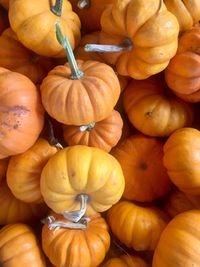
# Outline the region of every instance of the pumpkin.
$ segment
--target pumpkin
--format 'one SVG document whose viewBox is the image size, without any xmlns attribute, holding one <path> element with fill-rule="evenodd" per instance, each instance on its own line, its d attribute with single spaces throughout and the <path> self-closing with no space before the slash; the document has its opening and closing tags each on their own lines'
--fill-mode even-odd
<svg viewBox="0 0 200 267">
<path fill-rule="evenodd" d="M 163 142 L 159 139 L 151 137 L 146 136 L 141 134 L 135 134 L 124 139 L 119 143 L 112 149 L 112 154 L 119 162 L 122 168 L 125 180 L 125 189 L 123 195 L 126 199 L 139 201 L 141 202 L 152 201 L 164 195 L 169 192 L 171 187 L 171 183 L 166 170 L 162 162 L 163 158 Z"/>
<path fill-rule="evenodd" d="M 64 127 L 63 136 L 66 143 L 71 146 L 74 145 L 85 145 L 95 147 L 97 147 L 108 152 L 117 144 L 122 134 L 122 130 L 123 122 L 119 112 L 118 112 L 114 110 L 103 120 L 95 123 L 91 123 L 87 125 L 80 126 L 66 125 Z"/>
<path fill-rule="evenodd" d="M 85 229 L 69 229 L 61 227 L 55 229 L 50 229 L 46 223 L 42 229 L 42 247 L 44 252 L 49 259 L 53 265 L 57 266 L 84 267 L 95 267 L 99 265 L 103 260 L 109 248 L 110 244 L 110 236 L 108 230 L 108 226 L 105 220 L 98 214 L 91 218 Z M 52 214 L 56 220 L 62 223 L 62 225 L 68 222 L 65 218 L 56 214 Z"/>
<path fill-rule="evenodd" d="M 0 67 L 0 159 L 3 158 L 25 152 L 28 149 L 34 144 L 38 137 L 43 127 L 44 121 L 44 110 L 41 104 L 40 97 L 36 86 L 32 83 L 30 79 L 23 75 L 15 72 L 10 71 L 7 69 Z"/>
<path fill-rule="evenodd" d="M 77 64 L 74 58 L 73 53 L 67 40 L 62 34 L 59 24 L 56 24 L 57 37 L 62 46 L 66 49 L 66 51 L 69 63 L 57 66 L 52 70 L 49 73 L 42 83 L 40 88 L 41 90 L 42 102 L 47 113 L 61 123 L 69 125 L 86 125 L 90 123 L 102 120 L 108 116 L 117 102 L 120 94 L 120 85 L 117 76 L 112 68 L 106 64 L 95 61 L 87 61 L 77 60 Z"/>
<path fill-rule="evenodd" d="M 194 266 L 199 266 L 200 256 L 199 252 L 200 240 L 200 210 L 192 210 L 190 211 L 184 212 L 178 215 L 173 219 L 171 220 L 162 233 L 154 254 L 152 267 L 171 267 Z"/>
<path fill-rule="evenodd" d="M 164 0 L 164 2 L 168 10 L 174 14 L 178 20 L 180 28 L 180 32 L 183 32 L 188 30 L 200 20 L 200 2 L 197 0 L 183 0 L 185 1 L 179 0 Z"/>
<path fill-rule="evenodd" d="M 102 212 L 108 209 L 121 198 L 124 188 L 124 178 L 121 167 L 117 160 L 111 155 L 98 148 L 81 145 L 77 145 L 62 149 L 52 156 L 42 170 L 40 185 L 41 185 L 41 192 L 45 202 L 54 212 L 68 215 L 67 211 L 79 210 L 80 203 L 82 200 L 87 214 L 93 214 L 97 212 Z"/>
<path fill-rule="evenodd" d="M 6 159 L 1 159 L 0 162 L 0 182 L 6 177 L 6 173 L 8 165 L 9 158 L 4 158 Z"/>
<path fill-rule="evenodd" d="M 8 187 L 6 182 L 5 180 L 1 182 L 0 189 L 0 204 L 1 208 L 0 213 L 0 225 L 3 225 L 13 223 L 32 223 L 37 221 L 47 214 L 47 208 L 44 203 L 40 204 L 29 204 L 16 199 Z"/>
<path fill-rule="evenodd" d="M 46 266 L 44 257 L 38 241 L 35 234 L 30 226 L 20 223 L 12 224 L 4 226 L 0 231 L 0 263 L 2 267 L 12 267 L 17 266 L 24 267 L 31 266 L 44 267 Z"/>
<path fill-rule="evenodd" d="M 102 1 L 96 0 L 70 0 L 73 9 L 78 15 L 81 21 L 81 27 L 83 31 L 88 32 L 96 31 L 101 29 L 100 21 L 102 13 L 107 6 L 115 2 L 115 0 L 100 0 Z"/>
<path fill-rule="evenodd" d="M 110 227 L 114 235 L 124 244 L 129 248 L 132 248 L 137 251 L 154 250 L 158 242 L 160 236 L 162 232 L 166 226 L 168 222 L 168 216 L 163 212 L 157 208 L 153 206 L 146 207 L 142 207 L 133 203 L 126 201 L 121 201 L 116 204 L 110 208 L 107 214 L 107 220 Z"/>
<path fill-rule="evenodd" d="M 193 28 L 185 33 L 180 37 L 177 54 L 172 58 L 168 66 L 165 71 L 165 78 L 168 85 L 171 90 L 181 98 L 189 102 L 200 102 L 200 70 L 199 72 L 200 66 L 200 26 Z"/>
<path fill-rule="evenodd" d="M 187 210 L 198 209 L 200 208 L 200 197 L 199 195 L 195 196 L 185 194 L 179 190 L 177 189 L 176 189 L 172 191 L 167 198 L 164 203 L 164 209 L 169 215 L 169 216 L 173 218 L 174 217 L 180 213 L 187 211 Z"/>
<path fill-rule="evenodd" d="M 163 148 L 164 152 L 163 163 L 167 170 L 167 172 L 172 182 L 183 192 L 187 194 L 196 195 L 200 195 L 200 178 L 199 180 L 200 172 L 199 164 L 200 162 L 199 152 L 200 146 L 200 133 L 197 129 L 191 128 L 186 128 L 179 129 L 172 133 L 165 143 Z"/>
<path fill-rule="evenodd" d="M 39 56 L 34 53 L 23 46 L 19 41 L 14 33 L 10 27 L 4 31 L 0 37 L 0 66 L 8 69 L 12 71 L 18 72 L 26 76 L 32 80 L 34 84 L 40 83 L 45 76 L 46 76 L 48 71 L 53 68 L 53 63 L 51 59 Z"/>
<path fill-rule="evenodd" d="M 152 75 L 160 72 L 165 69 L 171 59 L 175 54 L 177 49 L 179 28 L 178 22 L 175 16 L 167 10 L 162 0 L 152 0 L 148 1 L 142 0 L 116 0 L 112 6 L 108 6 L 101 15 L 101 23 L 102 29 L 99 40 L 101 45 L 88 45 L 84 48 L 88 51 L 97 51 L 104 52 L 103 55 L 107 63 L 115 65 L 117 71 L 120 75 L 129 76 L 137 80 L 145 79 Z"/>
<path fill-rule="evenodd" d="M 2 5 L 7 11 L 9 8 L 9 1 L 11 0 L 0 0 L 0 5 Z"/>
<path fill-rule="evenodd" d="M 21 154 L 15 156 L 11 156 L 8 166 L 7 173 L 7 182 L 10 189 L 15 197 L 20 200 L 24 202 L 31 203 L 42 203 L 43 199 L 40 190 L 40 176 L 43 168 L 49 159 L 57 152 L 57 147 L 50 145 L 44 138 L 39 138 L 33 146 L 25 152 Z"/>
<path fill-rule="evenodd" d="M 80 39 L 80 21 L 78 15 L 73 12 L 70 2 L 67 0 L 64 1 L 60 0 L 48 1 L 50 0 L 35 0 L 30 2 L 29 0 L 10 0 L 9 5 L 9 19 L 11 27 L 16 34 L 19 40 L 24 46 L 33 51 L 37 54 L 49 57 L 61 57 L 65 55 L 63 50 L 58 43 L 56 39 L 55 32 L 55 24 L 58 20 L 62 25 L 62 27 L 65 35 L 68 36 L 71 45 L 73 49 L 77 46 Z"/>
<path fill-rule="evenodd" d="M 123 95 L 123 100 L 124 108 L 130 121 L 136 129 L 147 135 L 161 137 L 168 136 L 177 129 L 188 126 L 191 126 L 194 116 L 194 110 L 193 106 L 183 101 L 179 98 L 170 93 L 165 83 L 162 78 L 153 76 L 143 81 L 131 81 L 127 87 Z"/>
<path fill-rule="evenodd" d="M 117 258 L 113 258 L 109 259 L 106 263 L 101 266 L 103 267 L 146 267 L 150 266 L 140 257 L 138 256 L 128 255 L 130 254 L 125 254 Z"/>
</svg>

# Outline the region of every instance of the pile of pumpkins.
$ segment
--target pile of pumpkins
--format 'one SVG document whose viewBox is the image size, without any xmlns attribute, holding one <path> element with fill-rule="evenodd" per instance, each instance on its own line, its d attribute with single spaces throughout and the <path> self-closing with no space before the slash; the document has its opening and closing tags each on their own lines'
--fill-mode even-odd
<svg viewBox="0 0 200 267">
<path fill-rule="evenodd" d="M 200 111 L 199 107 L 200 93 L 200 0 L 48 0 L 0 0 L 0 186 L 0 267 L 98 267 L 200 267 Z"/>
</svg>

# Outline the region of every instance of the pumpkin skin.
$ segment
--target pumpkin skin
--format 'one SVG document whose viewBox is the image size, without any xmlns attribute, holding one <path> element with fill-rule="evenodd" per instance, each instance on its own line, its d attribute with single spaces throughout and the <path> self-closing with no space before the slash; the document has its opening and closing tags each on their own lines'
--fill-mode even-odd
<svg viewBox="0 0 200 267">
<path fill-rule="evenodd" d="M 0 189 L 0 204 L 1 208 L 0 213 L 0 225 L 4 225 L 12 223 L 32 223 L 37 221 L 46 215 L 47 211 L 47 207 L 44 203 L 40 204 L 29 204 L 21 201 L 15 198 L 8 187 L 6 182 L 5 180 L 1 182 Z"/>
<path fill-rule="evenodd" d="M 86 125 L 92 122 L 96 122 L 105 119 L 113 109 L 120 95 L 120 85 L 117 76 L 111 67 L 103 63 L 95 61 L 87 61 L 77 60 L 78 67 L 85 75 L 79 79 L 75 80 L 70 80 L 71 72 L 68 62 L 64 65 L 57 66 L 52 70 L 49 73 L 42 83 L 40 88 L 41 90 L 42 102 L 45 109 L 51 117 L 64 124 L 71 125 Z"/>
<path fill-rule="evenodd" d="M 39 246 L 39 243 L 31 227 L 25 224 L 19 223 L 15 224 L 5 225 L 0 231 L 0 263 L 2 267 L 13 267 L 17 265 L 21 267 L 25 267 L 29 266 L 32 267 L 38 266 L 36 267 L 44 267 L 46 266 L 44 257 L 42 252 Z"/>
<path fill-rule="evenodd" d="M 168 66 L 165 71 L 165 78 L 168 85 L 171 90 L 181 98 L 186 101 L 191 102 L 199 102 L 200 100 L 200 54 L 199 56 L 200 51 L 199 46 L 200 48 L 200 27 L 198 26 L 186 32 L 180 37 L 179 42 L 177 53 L 171 60 Z"/>
<path fill-rule="evenodd" d="M 196 195 L 200 195 L 200 181 L 199 177 L 200 173 L 199 165 L 200 161 L 199 155 L 200 143 L 200 133 L 197 129 L 191 128 L 181 128 L 172 133 L 165 143 L 163 148 L 164 152 L 163 163 L 167 170 L 167 172 L 172 182 L 183 192 L 187 194 Z"/>
<path fill-rule="evenodd" d="M 39 94 L 35 85 L 31 81 L 30 79 L 23 75 L 15 72 L 10 71 L 4 68 L 0 68 L 0 92 L 1 90 L 0 99 L 0 159 L 5 158 L 11 155 L 22 153 L 28 149 L 34 144 L 38 137 L 43 127 L 44 121 L 44 110 L 42 106 Z"/>
<path fill-rule="evenodd" d="M 114 157 L 100 149 L 81 145 L 74 146 L 68 147 L 59 151 L 53 156 L 51 158 L 44 167 L 41 176 L 41 192 L 44 199 L 47 204 L 54 212 L 63 214 L 66 211 L 78 210 L 80 205 L 78 201 L 76 200 L 77 196 L 83 193 L 88 195 L 90 200 L 87 206 L 87 214 L 93 214 L 96 212 L 102 212 L 108 209 L 121 198 L 124 188 L 124 178 L 121 167 L 117 160 Z"/>
<path fill-rule="evenodd" d="M 137 251 L 154 250 L 156 246 L 159 239 L 161 233 L 167 225 L 168 221 L 168 217 L 165 213 L 158 209 L 152 206 L 148 207 L 141 207 L 133 203 L 126 201 L 121 201 L 116 204 L 108 211 L 107 216 L 107 220 L 110 227 L 114 235 L 124 244 L 128 247 L 133 249 Z"/>
<path fill-rule="evenodd" d="M 199 266 L 200 257 L 199 253 L 200 239 L 200 210 L 192 210 L 190 211 L 184 212 L 178 215 L 173 219 L 171 220 L 162 233 L 154 254 L 152 267 L 172 267 L 195 266 Z"/>
<path fill-rule="evenodd" d="M 174 14 L 178 20 L 180 28 L 180 32 L 183 32 L 188 30 L 197 23 L 200 19 L 200 2 L 197 0 L 187 0 L 183 1 L 179 0 L 164 0 L 164 2 L 168 10 Z"/>
<path fill-rule="evenodd" d="M 75 229 L 68 229 L 60 228 L 56 230 L 49 230 L 48 225 L 44 225 L 42 229 L 42 244 L 43 250 L 46 255 L 49 259 L 53 265 L 58 266 L 69 267 L 85 267 L 98 266 L 103 260 L 110 246 L 110 236 L 108 230 L 108 226 L 105 220 L 97 214 L 95 217 L 92 217 L 86 229 L 81 230 Z M 67 220 L 60 216 L 53 213 L 53 216 L 63 222 L 67 222 Z"/>
<path fill-rule="evenodd" d="M 65 52 L 59 44 L 56 38 L 55 29 L 55 24 L 57 21 L 61 23 L 64 35 L 68 37 L 73 50 L 80 40 L 80 21 L 77 15 L 72 10 L 71 3 L 67 0 L 63 1 L 62 7 L 62 11 L 61 16 L 58 16 L 50 10 L 51 6 L 50 4 L 54 5 L 56 1 L 42 0 L 36 0 L 32 2 L 28 0 L 10 0 L 9 5 L 9 19 L 11 27 L 16 34 L 20 42 L 26 47 L 34 52 L 39 55 L 50 57 L 65 57 Z"/>
<path fill-rule="evenodd" d="M 94 127 L 82 131 L 80 126 L 71 126 L 65 125 L 64 128 L 63 133 L 63 137 L 66 143 L 71 146 L 74 145 L 85 145 L 95 147 L 97 147 L 107 152 L 109 152 L 118 142 L 122 134 L 122 130 L 123 122 L 120 113 L 114 110 L 105 119 L 96 123 L 95 123 Z"/>
<path fill-rule="evenodd" d="M 126 40 L 130 51 L 126 51 L 114 53 L 104 53 L 103 55 L 107 63 L 115 65 L 117 72 L 121 75 L 128 76 L 140 80 L 145 79 L 152 75 L 160 72 L 165 69 L 168 64 L 170 59 L 175 55 L 177 49 L 179 28 L 178 22 L 175 16 L 167 10 L 164 4 L 159 0 L 152 0 L 148 1 L 142 0 L 117 0 L 113 5 L 106 8 L 102 14 L 101 21 L 102 31 L 99 40 L 101 44 L 111 44 L 118 45 L 122 43 Z"/>
<path fill-rule="evenodd" d="M 51 59 L 39 56 L 34 53 L 26 48 L 18 41 L 17 37 L 10 27 L 4 31 L 0 37 L 0 66 L 8 69 L 12 71 L 18 72 L 26 76 L 31 79 L 33 83 L 40 83 L 42 80 L 53 67 L 53 63 Z"/>
<path fill-rule="evenodd" d="M 109 259 L 106 263 L 101 266 L 103 267 L 149 267 L 149 265 L 141 258 L 137 256 L 129 255 L 125 255 L 127 254 L 120 256 L 119 258 L 115 258 Z"/>
<path fill-rule="evenodd" d="M 194 110 L 193 106 L 183 101 L 179 98 L 170 93 L 165 83 L 162 78 L 153 76 L 143 81 L 134 81 L 130 82 L 125 91 L 123 96 L 123 100 L 124 108 L 130 121 L 136 129 L 147 135 L 161 137 L 168 136 L 177 129 L 191 125 L 193 121 L 194 117 Z"/>
<path fill-rule="evenodd" d="M 0 183 L 6 176 L 7 168 L 8 166 L 9 158 L 4 158 L 6 159 L 1 159 L 0 162 Z"/>
<path fill-rule="evenodd" d="M 11 191 L 16 198 L 24 202 L 31 203 L 42 203 L 43 200 L 40 189 L 40 176 L 43 168 L 49 159 L 58 151 L 56 147 L 49 144 L 45 139 L 39 138 L 33 146 L 25 152 L 21 154 L 14 156 L 10 158 L 8 167 L 7 172 L 7 183 Z"/>
<path fill-rule="evenodd" d="M 162 162 L 164 154 L 163 153 L 163 142 L 156 138 L 150 137 L 140 134 L 136 134 L 122 140 L 117 146 L 112 149 L 112 154 L 119 162 L 122 168 L 125 179 L 125 189 L 123 195 L 126 199 L 139 201 L 142 202 L 149 202 L 161 197 L 170 191 L 171 186 L 171 182 L 167 174 L 167 172 Z"/>
</svg>

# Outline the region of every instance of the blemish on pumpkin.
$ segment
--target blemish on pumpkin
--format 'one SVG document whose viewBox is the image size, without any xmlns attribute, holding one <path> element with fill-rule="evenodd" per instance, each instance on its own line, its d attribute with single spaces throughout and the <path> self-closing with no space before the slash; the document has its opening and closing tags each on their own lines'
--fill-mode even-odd
<svg viewBox="0 0 200 267">
<path fill-rule="evenodd" d="M 144 163 L 139 164 L 141 165 L 139 166 L 141 170 L 147 170 L 148 166 L 147 164 L 143 162 Z"/>
<path fill-rule="evenodd" d="M 148 117 L 151 117 L 153 113 L 150 111 L 149 111 L 144 114 Z"/>
<path fill-rule="evenodd" d="M 71 172 L 71 177 L 75 177 L 76 173 L 73 169 Z"/>
</svg>

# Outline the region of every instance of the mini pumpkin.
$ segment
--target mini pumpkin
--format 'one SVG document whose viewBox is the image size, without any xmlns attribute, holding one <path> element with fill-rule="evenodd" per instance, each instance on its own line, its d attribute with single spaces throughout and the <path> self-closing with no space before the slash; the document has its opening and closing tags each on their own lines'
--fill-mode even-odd
<svg viewBox="0 0 200 267">
<path fill-rule="evenodd" d="M 147 267 L 149 266 L 141 257 L 127 254 L 125 254 L 117 258 L 113 258 L 109 259 L 106 263 L 101 266 L 104 267 Z"/>
</svg>

